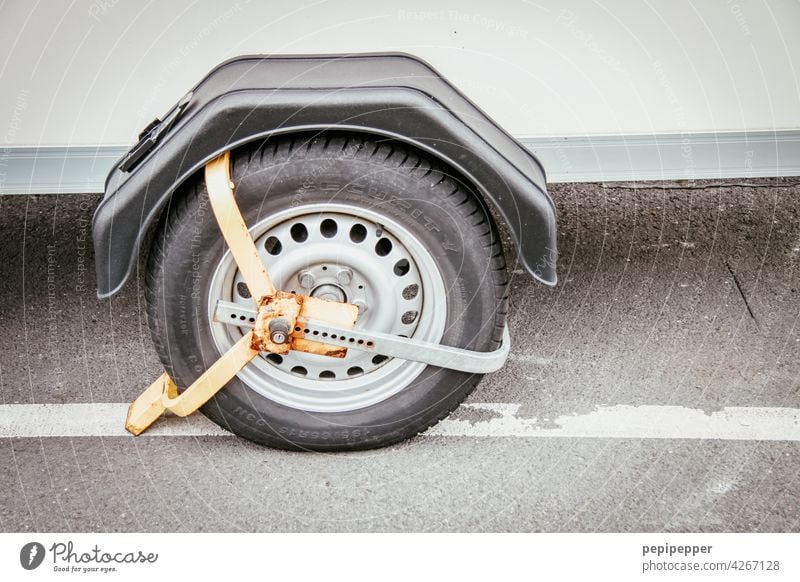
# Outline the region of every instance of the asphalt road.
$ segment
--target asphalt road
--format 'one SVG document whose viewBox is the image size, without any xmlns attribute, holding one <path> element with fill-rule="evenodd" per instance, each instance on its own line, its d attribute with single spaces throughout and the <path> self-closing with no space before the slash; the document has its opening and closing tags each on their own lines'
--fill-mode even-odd
<svg viewBox="0 0 800 582">
<path fill-rule="evenodd" d="M 379 451 L 347 454 L 299 454 L 264 449 L 230 436 L 199 436 L 2 438 L 0 447 L 0 531 L 800 531 L 800 441 L 703 438 L 640 438 L 423 435 L 403 444 Z M 797 354 L 800 347 L 800 188 L 782 180 L 757 187 L 653 188 L 608 188 L 597 185 L 553 185 L 560 216 L 560 285 L 550 290 L 515 271 L 511 299 L 512 356 L 504 370 L 485 378 L 469 402 L 519 404 L 518 417 L 534 420 L 543 430 L 559 426 L 558 418 L 586 415 L 604 407 L 678 407 L 710 418 L 728 408 L 800 409 Z M 96 300 L 89 223 L 97 195 L 0 197 L 0 393 L 3 405 L 129 402 L 161 372 L 149 340 L 139 279 L 110 301 Z M 453 417 L 478 427 L 492 415 L 479 407 L 459 409 Z"/>
</svg>

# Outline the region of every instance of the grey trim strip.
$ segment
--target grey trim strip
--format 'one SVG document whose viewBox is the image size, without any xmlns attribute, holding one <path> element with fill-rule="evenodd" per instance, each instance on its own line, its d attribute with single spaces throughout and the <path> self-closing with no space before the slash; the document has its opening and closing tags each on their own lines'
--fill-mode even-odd
<svg viewBox="0 0 800 582">
<path fill-rule="evenodd" d="M 0 148 L 0 194 L 49 194 L 98 193 L 104 191 L 105 180 L 112 166 L 131 147 L 123 145 L 105 146 L 82 146 L 60 147 L 56 146 L 36 147 L 12 147 Z"/>
<path fill-rule="evenodd" d="M 550 138 L 521 138 L 522 143 L 535 153 L 546 169 L 548 182 L 599 182 L 744 178 L 800 176 L 800 130 L 639 135 L 620 135 Z"/>
<path fill-rule="evenodd" d="M 800 176 L 800 130 L 742 132 L 590 136 L 539 138 L 520 138 L 521 142 L 538 156 L 547 171 L 548 182 L 600 182 L 744 178 Z M 113 164 L 127 151 L 129 146 L 107 146 L 43 147 L 8 147 L 0 149 L 0 194 L 103 193 L 105 179 Z"/>
</svg>

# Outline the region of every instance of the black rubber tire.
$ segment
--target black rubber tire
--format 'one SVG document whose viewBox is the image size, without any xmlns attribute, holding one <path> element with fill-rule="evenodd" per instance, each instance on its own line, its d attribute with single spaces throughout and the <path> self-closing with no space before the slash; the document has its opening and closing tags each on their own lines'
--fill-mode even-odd
<svg viewBox="0 0 800 582">
<path fill-rule="evenodd" d="M 414 150 L 395 142 L 356 134 L 327 133 L 274 138 L 232 153 L 232 172 L 237 201 L 247 224 L 254 224 L 270 214 L 298 204 L 342 201 L 388 215 L 418 237 L 434 258 L 447 288 L 447 317 L 443 343 L 483 351 L 496 349 L 500 343 L 506 315 L 507 273 L 497 227 L 477 196 L 445 167 Z M 324 451 L 366 449 L 388 445 L 418 434 L 448 415 L 475 387 L 482 376 L 428 366 L 410 385 L 384 401 L 359 410 L 337 413 L 314 413 L 283 406 L 255 392 L 236 378 L 201 409 L 214 422 L 248 440 L 283 449 Z M 209 205 L 202 172 L 177 191 L 163 215 L 148 256 L 146 291 L 148 320 L 155 347 L 166 370 L 181 389 L 189 385 L 220 356 L 209 331 L 206 309 L 211 278 L 226 248 Z"/>
</svg>

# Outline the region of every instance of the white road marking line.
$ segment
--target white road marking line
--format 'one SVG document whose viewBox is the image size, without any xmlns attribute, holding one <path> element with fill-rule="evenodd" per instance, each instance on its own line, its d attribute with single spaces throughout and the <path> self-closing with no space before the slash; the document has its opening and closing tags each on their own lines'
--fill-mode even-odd
<svg viewBox="0 0 800 582">
<path fill-rule="evenodd" d="M 518 416 L 520 404 L 500 403 L 472 403 L 463 405 L 459 413 L 443 421 L 424 434 L 431 437 L 507 437 L 540 438 L 565 437 L 576 438 L 690 439 L 800 441 L 800 409 L 760 407 L 731 407 L 709 414 L 699 410 L 675 406 L 622 406 L 600 407 L 588 414 L 560 416 L 549 422 Z M 0 438 L 131 436 L 123 429 L 128 403 L 78 403 L 74 404 L 20 404 L 0 405 Z M 227 432 L 199 414 L 185 418 L 171 417 L 160 419 L 142 436 L 232 436 Z M 458 419 L 465 416 L 476 416 L 476 421 Z"/>
<path fill-rule="evenodd" d="M 637 406 L 619 405 L 599 408 L 588 414 L 559 416 L 551 422 L 517 416 L 520 404 L 463 404 L 463 408 L 489 412 L 490 418 L 473 423 L 467 420 L 449 419 L 433 427 L 425 435 L 438 436 L 504 437 L 540 437 L 664 439 L 772 440 L 789 441 L 800 441 L 800 409 L 760 407 L 730 407 L 708 414 L 701 410 L 675 406 Z"/>
<path fill-rule="evenodd" d="M 67 437 L 132 436 L 124 428 L 129 403 L 75 403 L 73 404 L 24 404 L 0 405 L 0 438 L 15 437 Z M 231 434 L 216 425 L 201 414 L 193 414 L 186 418 L 174 417 L 160 419 L 145 434 L 153 436 L 223 436 Z"/>
</svg>

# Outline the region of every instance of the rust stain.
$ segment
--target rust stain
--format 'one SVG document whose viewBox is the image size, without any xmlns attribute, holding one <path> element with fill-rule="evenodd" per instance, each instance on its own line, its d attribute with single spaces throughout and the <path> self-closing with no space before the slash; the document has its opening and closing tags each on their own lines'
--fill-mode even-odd
<svg viewBox="0 0 800 582">
<path fill-rule="evenodd" d="M 291 341 L 283 344 L 276 344 L 271 341 L 269 329 L 270 322 L 279 318 L 285 318 L 289 323 L 291 329 L 295 326 L 297 317 L 299 316 L 303 300 L 294 294 L 281 291 L 277 291 L 273 296 L 266 296 L 261 299 L 251 344 L 251 349 L 284 355 L 288 353 L 291 348 Z"/>
<path fill-rule="evenodd" d="M 273 296 L 264 296 L 258 301 L 259 309 L 253 333 L 251 349 L 284 355 L 293 350 L 336 358 L 345 358 L 348 348 L 305 339 L 302 331 L 293 331 L 290 337 L 290 341 L 284 344 L 275 344 L 270 341 L 269 325 L 272 320 L 282 317 L 288 320 L 293 330 L 297 327 L 297 318 L 301 317 L 322 321 L 339 327 L 353 328 L 358 315 L 358 309 L 354 305 L 325 300 L 309 296 L 277 291 Z"/>
</svg>

